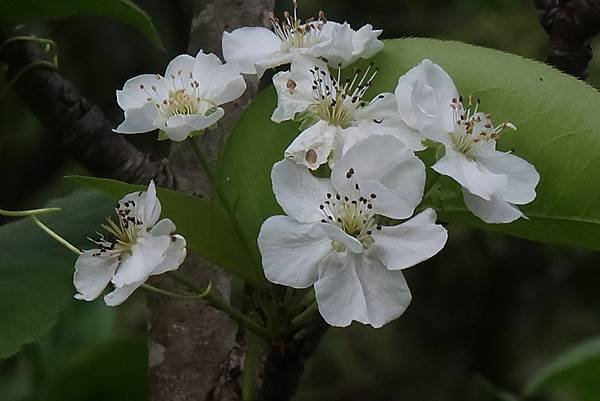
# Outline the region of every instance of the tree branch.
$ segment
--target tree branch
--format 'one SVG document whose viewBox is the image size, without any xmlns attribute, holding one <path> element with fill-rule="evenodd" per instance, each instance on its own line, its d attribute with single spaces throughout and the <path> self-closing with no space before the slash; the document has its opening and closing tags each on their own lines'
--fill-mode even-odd
<svg viewBox="0 0 600 401">
<path fill-rule="evenodd" d="M 546 62 L 567 73 L 582 79 L 586 78 L 588 65 L 592 58 L 592 49 L 590 43 L 593 37 L 600 33 L 600 0 L 533 0 L 538 11 L 538 15 L 542 25 L 550 37 L 549 44 L 549 49 Z"/>
<path fill-rule="evenodd" d="M 71 155 L 94 175 L 113 178 L 132 183 L 147 183 L 153 178 L 161 187 L 177 188 L 177 179 L 167 159 L 154 160 L 151 155 L 140 152 L 123 137 L 112 132 L 113 125 L 104 115 L 100 109 L 78 93 L 74 85 L 57 71 L 47 66 L 37 66 L 28 70 L 15 82 L 14 89 L 31 111 L 56 137 L 57 142 L 67 149 Z M 0 62 L 7 63 L 9 79 L 13 77 L 32 63 L 46 59 L 39 46 L 28 41 L 19 41 L 6 44 L 0 54 Z M 0 43 L 14 36 L 23 35 L 23 31 L 13 30 L 1 30 L 0 35 Z"/>
<path fill-rule="evenodd" d="M 261 389 L 259 395 L 259 401 L 286 401 L 292 399 L 296 392 L 303 373 L 306 361 L 313 355 L 328 327 L 320 316 L 311 322 L 302 330 L 276 346 L 267 354 L 263 369 L 262 377 L 263 379 Z"/>
</svg>

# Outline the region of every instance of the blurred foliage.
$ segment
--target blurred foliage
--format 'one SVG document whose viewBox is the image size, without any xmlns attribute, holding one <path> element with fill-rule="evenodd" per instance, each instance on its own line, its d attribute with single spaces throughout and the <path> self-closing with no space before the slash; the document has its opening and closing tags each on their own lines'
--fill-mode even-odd
<svg viewBox="0 0 600 401">
<path fill-rule="evenodd" d="M 455 401 L 492 401 L 489 389 L 482 386 L 481 375 L 496 389 L 519 396 L 527 382 L 573 344 L 600 335 L 599 259 L 594 253 L 545 245 L 451 226 L 450 242 L 443 254 L 409 271 L 406 275 L 415 299 L 403 317 L 378 331 L 357 324 L 346 330 L 330 329 L 314 358 L 310 359 L 297 401 Z M 143 297 L 136 293 L 124 306 L 110 310 L 100 303 L 67 302 L 58 324 L 38 342 L 0 364 L 0 401 L 77 400 L 82 401 L 143 400 L 146 381 L 145 324 Z M 174 55 L 186 51 L 190 22 L 184 17 L 190 8 L 190 0 L 141 0 L 136 3 L 150 15 L 167 51 L 162 51 L 120 22 L 100 17 L 80 16 L 33 26 L 34 34 L 57 41 L 60 72 L 71 79 L 85 96 L 100 106 L 116 125 L 122 117 L 113 94 L 129 77 L 146 72 L 160 72 Z M 322 8 L 331 20 L 346 20 L 356 28 L 367 22 L 384 30 L 383 37 L 420 36 L 454 40 L 495 48 L 543 61 L 548 42 L 530 0 L 406 0 L 401 2 L 345 0 L 300 0 L 301 16 L 315 15 Z M 69 193 L 75 186 L 61 179 L 62 175 L 86 173 L 80 166 L 73 162 L 12 92 L 1 99 L 0 140 L 0 208 L 38 207 L 48 199 Z M 564 389 L 581 378 L 566 375 L 568 379 L 531 399 L 537 401 L 573 401 L 573 393 Z M 597 41 L 588 82 L 600 87 L 600 45 Z M 137 146 L 146 147 L 154 140 L 149 135 L 131 138 Z M 278 10 L 290 9 L 290 0 L 276 0 Z M 584 376 L 594 371 L 585 367 Z"/>
<path fill-rule="evenodd" d="M 143 33 L 158 46 L 162 46 L 158 33 L 153 25 L 149 16 L 141 9 L 129 0 L 54 0 L 50 2 L 42 2 L 34 0 L 24 0 L 14 1 L 8 0 L 0 3 L 0 25 L 17 25 L 71 16 L 78 14 L 91 14 L 111 17 L 135 27 Z"/>
</svg>

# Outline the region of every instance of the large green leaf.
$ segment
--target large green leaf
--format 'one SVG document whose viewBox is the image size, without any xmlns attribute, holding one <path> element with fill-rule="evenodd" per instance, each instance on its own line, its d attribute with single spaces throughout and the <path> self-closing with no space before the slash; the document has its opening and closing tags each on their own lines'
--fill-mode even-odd
<svg viewBox="0 0 600 401">
<path fill-rule="evenodd" d="M 16 25 L 70 16 L 77 14 L 90 14 L 111 17 L 130 25 L 138 29 L 158 46 L 162 47 L 159 36 L 149 16 L 133 2 L 129 0 L 53 0 L 49 1 L 43 0 L 5 0 L 0 2 L 0 25 Z"/>
<path fill-rule="evenodd" d="M 262 274 L 247 250 L 242 239 L 238 234 L 235 226 L 224 211 L 213 203 L 203 198 L 179 192 L 159 188 L 157 192 L 162 206 L 162 216 L 172 219 L 177 227 L 177 232 L 185 237 L 189 247 L 208 259 L 246 280 L 256 284 L 261 282 Z M 119 199 L 126 194 L 145 189 L 145 186 L 129 184 L 113 180 L 90 177 L 70 177 L 75 181 L 103 192 L 115 199 Z"/>
<path fill-rule="evenodd" d="M 36 340 L 55 324 L 61 310 L 72 296 L 73 292 L 71 277 L 76 256 L 55 242 L 34 225 L 30 219 L 26 218 L 0 227 L 0 313 L 0 360 L 17 352 L 21 346 Z M 88 191 L 78 191 L 68 197 L 51 203 L 63 208 L 63 212 L 39 217 L 47 224 L 76 246 L 84 246 L 87 241 L 84 234 L 94 231 L 111 208 L 112 202 L 106 196 Z"/>
<path fill-rule="evenodd" d="M 552 399 L 557 399 L 573 401 L 587 401 L 600 399 L 600 338 L 596 338 L 578 345 L 560 355 L 550 363 L 529 381 L 525 389 L 525 395 L 530 396 L 542 394 L 553 394 Z"/>
<path fill-rule="evenodd" d="M 600 179 L 596 173 L 600 168 L 600 121 L 597 117 L 600 95 L 595 89 L 544 64 L 513 55 L 460 43 L 425 39 L 410 38 L 386 41 L 384 49 L 372 60 L 381 68 L 370 95 L 394 90 L 398 77 L 425 58 L 431 59 L 449 72 L 463 95 L 472 94 L 481 99 L 481 110 L 492 114 L 495 121 L 511 120 L 518 127 L 518 131 L 505 133 L 499 142 L 499 150 L 510 150 L 534 164 L 541 175 L 537 198 L 533 203 L 522 208 L 529 218 L 510 224 L 488 226 L 470 214 L 464 206 L 458 186 L 447 180 L 441 180 L 433 190 L 444 195 L 439 214 L 442 220 L 501 232 L 538 241 L 574 245 L 600 250 Z M 269 175 L 272 164 L 281 158 L 285 148 L 297 134 L 297 123 L 275 124 L 269 120 L 277 100 L 274 91 L 269 89 L 258 96 L 238 122 L 228 142 L 219 167 L 219 173 L 228 197 L 237 204 L 237 215 L 249 241 L 255 241 L 261 222 L 279 210 L 273 199 Z"/>
</svg>

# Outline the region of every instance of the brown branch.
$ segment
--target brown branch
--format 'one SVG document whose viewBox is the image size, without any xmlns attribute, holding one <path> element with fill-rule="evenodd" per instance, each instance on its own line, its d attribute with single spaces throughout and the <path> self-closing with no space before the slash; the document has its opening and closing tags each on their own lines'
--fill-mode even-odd
<svg viewBox="0 0 600 401">
<path fill-rule="evenodd" d="M 36 117 L 55 135 L 56 139 L 71 155 L 94 175 L 113 178 L 133 183 L 146 183 L 153 178 L 160 186 L 177 188 L 177 180 L 169 163 L 166 159 L 154 160 L 151 155 L 140 152 L 123 137 L 112 132 L 113 125 L 104 115 L 100 109 L 78 93 L 74 85 L 56 70 L 47 66 L 36 66 L 23 74 L 15 83 L 14 89 Z M 8 77 L 12 78 L 29 65 L 34 62 L 46 59 L 38 44 L 24 41 L 17 41 L 6 44 L 0 54 L 0 62 L 4 62 L 8 67 Z M 13 30 L 2 30 L 0 34 L 0 43 L 13 36 L 24 35 L 23 31 Z"/>
<path fill-rule="evenodd" d="M 310 323 L 302 330 L 275 347 L 267 354 L 263 369 L 262 376 L 263 380 L 259 395 L 259 401 L 288 401 L 295 395 L 302 375 L 304 371 L 305 363 L 314 353 L 323 336 L 326 332 L 329 326 L 319 317 Z"/>
<path fill-rule="evenodd" d="M 151 297 L 148 301 L 150 316 L 149 335 L 151 344 L 150 351 L 150 399 L 156 401 L 204 400 L 217 401 L 232 401 L 240 399 L 240 375 L 243 358 L 241 346 L 235 342 L 236 328 L 224 314 L 208 306 Z M 188 52 L 195 55 L 200 49 L 220 55 L 222 32 L 241 26 L 259 26 L 268 22 L 268 16 L 274 5 L 274 0 L 195 0 Z M 219 122 L 219 128 L 206 133 L 199 141 L 213 162 L 217 157 L 222 137 L 228 134 L 240 115 L 257 91 L 257 82 L 249 82 L 248 89 L 242 98 L 225 106 L 226 115 Z M 210 193 L 211 189 L 205 175 L 199 172 L 193 155 L 186 144 L 174 144 L 170 159 L 179 171 L 186 171 L 185 182 L 180 182 L 181 189 L 206 194 Z M 197 282 L 206 282 L 210 279 L 225 299 L 230 296 L 231 277 L 200 258 L 185 263 L 183 271 Z M 156 277 L 157 286 L 164 287 L 171 285 L 167 277 Z"/>
<path fill-rule="evenodd" d="M 600 0 L 534 0 L 540 21 L 549 36 L 549 48 L 546 62 L 565 72 L 582 79 L 586 78 L 588 65 L 592 58 L 591 40 L 600 32 Z"/>
</svg>

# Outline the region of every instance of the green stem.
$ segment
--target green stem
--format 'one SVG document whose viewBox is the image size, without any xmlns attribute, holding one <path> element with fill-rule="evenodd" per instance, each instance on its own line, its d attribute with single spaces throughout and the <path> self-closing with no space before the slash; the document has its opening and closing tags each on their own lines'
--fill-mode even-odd
<svg viewBox="0 0 600 401">
<path fill-rule="evenodd" d="M 25 66 L 15 74 L 11 80 L 7 84 L 0 92 L 0 99 L 2 99 L 10 89 L 20 78 L 24 74 L 31 69 L 38 66 L 46 66 L 54 69 L 57 65 L 47 61 L 39 60 L 30 63 Z"/>
<path fill-rule="evenodd" d="M 200 167 L 206 174 L 212 186 L 215 193 L 219 200 L 225 207 L 229 214 L 229 208 L 223 193 L 218 183 L 214 172 L 204 153 L 201 148 L 198 144 L 194 139 L 190 137 L 188 141 L 195 155 Z"/>
<path fill-rule="evenodd" d="M 210 292 L 205 298 L 209 304 L 210 304 L 215 308 L 227 314 L 231 318 L 237 321 L 239 324 L 267 342 L 271 342 L 273 336 L 269 330 L 244 314 L 220 298 Z"/>
<path fill-rule="evenodd" d="M 190 299 L 188 300 L 195 299 L 204 298 L 211 289 L 210 285 L 202 292 L 193 295 L 189 295 L 179 294 L 165 290 L 152 286 L 148 284 L 143 284 L 142 287 L 147 290 L 154 293 L 174 298 L 183 299 Z"/>
<path fill-rule="evenodd" d="M 46 45 L 48 47 L 55 47 L 56 43 L 52 40 L 43 38 L 38 38 L 34 36 L 16 36 L 8 39 L 3 42 L 0 46 L 0 52 L 9 44 L 13 42 L 17 42 L 21 41 L 38 43 Z"/>
<path fill-rule="evenodd" d="M 228 303 L 220 298 L 209 290 L 203 298 L 213 307 L 227 314 L 231 318 L 237 321 L 242 326 L 246 328 L 264 340 L 268 342 L 272 341 L 272 333 L 266 328 L 247 316 L 237 309 L 233 307 Z M 191 290 L 197 293 L 201 292 L 200 287 L 188 279 L 184 276 L 177 272 L 172 272 L 171 277 L 186 286 Z"/>
<path fill-rule="evenodd" d="M 301 313 L 294 318 L 291 323 L 290 333 L 293 333 L 298 330 L 302 328 L 305 324 L 307 322 L 315 318 L 318 314 L 318 306 L 316 300 L 311 304 Z"/>
<path fill-rule="evenodd" d="M 41 228 L 45 232 L 59 243 L 74 253 L 78 256 L 82 254 L 81 250 L 80 250 L 51 229 L 43 223 L 33 215 L 30 215 L 31 218 L 37 226 Z"/>
<path fill-rule="evenodd" d="M 51 207 L 53 208 L 48 208 L 36 209 L 20 211 L 11 211 L 0 209 L 0 215 L 8 217 L 24 217 L 41 214 L 56 212 L 59 212 L 63 209 L 56 207 Z"/>
<path fill-rule="evenodd" d="M 243 401 L 254 401 L 256 398 L 257 365 L 260 347 L 257 339 L 253 336 L 248 336 L 248 341 L 245 354 L 242 376 L 242 397 Z"/>
</svg>

